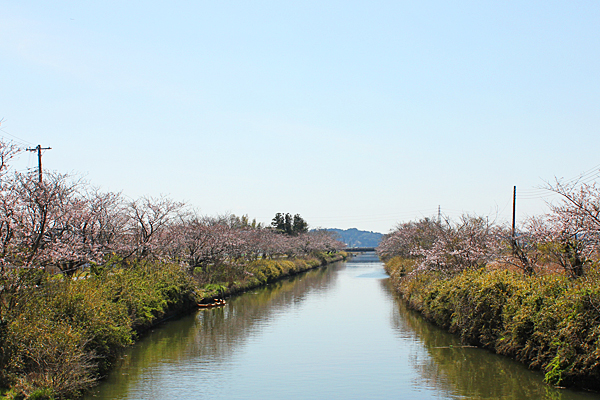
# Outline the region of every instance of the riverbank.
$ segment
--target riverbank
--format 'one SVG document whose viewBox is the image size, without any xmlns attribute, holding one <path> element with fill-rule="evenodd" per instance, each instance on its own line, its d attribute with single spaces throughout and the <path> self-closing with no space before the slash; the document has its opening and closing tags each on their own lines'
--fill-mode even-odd
<svg viewBox="0 0 600 400">
<path fill-rule="evenodd" d="M 479 346 L 513 358 L 525 364 L 530 368 L 543 370 L 546 382 L 556 386 L 576 386 L 600 391 L 600 271 L 596 268 L 588 272 L 585 278 L 572 279 L 560 274 L 550 274 L 530 276 L 500 268 L 485 268 L 454 273 L 427 271 L 411 273 L 414 261 L 397 256 L 386 261 L 386 270 L 390 276 L 395 289 L 408 304 L 429 320 L 460 336 L 464 343 Z"/>
<path fill-rule="evenodd" d="M 192 310 L 200 303 L 216 297 L 224 297 L 260 286 L 281 278 L 346 258 L 343 252 L 330 254 L 319 252 L 310 257 L 262 259 L 236 266 L 237 273 L 226 282 L 203 284 L 177 264 L 169 263 L 145 262 L 93 271 L 72 279 L 49 275 L 37 270 L 19 270 L 12 282 L 4 282 L 4 297 L 11 303 L 3 306 L 2 312 L 0 360 L 4 367 L 0 372 L 0 378 L 7 387 L 2 394 L 4 399 L 48 399 L 75 398 L 108 372 L 121 350 L 134 343 L 145 330 L 171 316 Z M 14 296 L 8 296 L 6 291 L 14 291 Z"/>
<path fill-rule="evenodd" d="M 342 251 L 333 253 L 327 252 L 316 252 L 310 257 L 285 258 L 267 259 L 259 259 L 251 262 L 246 266 L 244 275 L 242 280 L 233 281 L 226 284 L 208 284 L 200 288 L 197 294 L 200 303 L 208 303 L 219 298 L 224 298 L 256 288 L 285 277 L 290 276 L 315 268 L 336 262 L 345 260 L 348 256 L 348 253 Z"/>
</svg>

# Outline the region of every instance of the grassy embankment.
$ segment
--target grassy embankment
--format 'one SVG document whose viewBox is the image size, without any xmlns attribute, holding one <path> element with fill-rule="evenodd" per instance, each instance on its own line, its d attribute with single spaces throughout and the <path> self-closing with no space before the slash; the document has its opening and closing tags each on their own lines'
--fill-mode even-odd
<svg viewBox="0 0 600 400">
<path fill-rule="evenodd" d="M 36 270 L 22 270 L 2 282 L 3 293 L 0 318 L 0 382 L 6 389 L 2 390 L 2 399 L 50 399 L 75 398 L 108 372 L 122 349 L 132 344 L 142 332 L 172 315 L 193 309 L 197 303 L 219 296 L 225 296 L 251 289 L 281 278 L 345 258 L 345 253 L 329 254 L 317 253 L 313 257 L 290 259 L 256 260 L 239 269 L 236 277 L 225 283 L 200 284 L 196 279 L 174 264 L 144 262 L 126 267 L 115 267 L 93 272 L 82 279 L 64 279 L 60 276 L 51 276 Z"/>
<path fill-rule="evenodd" d="M 348 254 L 344 252 L 330 253 L 324 252 L 319 252 L 310 257 L 294 258 L 288 259 L 284 258 L 276 259 L 260 259 L 250 262 L 245 268 L 243 273 L 239 275 L 237 280 L 230 280 L 226 283 L 221 283 L 204 285 L 200 288 L 199 293 L 201 298 L 199 302 L 207 301 L 219 297 L 228 296 L 247 291 L 284 277 L 294 275 L 301 272 L 338 261 L 346 260 Z"/>
<path fill-rule="evenodd" d="M 544 371 L 546 381 L 554 385 L 569 386 L 573 385 L 600 390 L 600 270 L 596 267 L 589 271 L 584 278 L 574 279 L 558 274 L 530 276 L 500 268 L 486 268 L 451 274 L 430 271 L 410 274 L 415 261 L 396 257 L 386 261 L 386 270 L 390 275 L 395 288 L 411 307 L 419 311 L 427 319 L 460 336 L 465 343 L 483 347 L 518 360 L 532 368 Z"/>
</svg>

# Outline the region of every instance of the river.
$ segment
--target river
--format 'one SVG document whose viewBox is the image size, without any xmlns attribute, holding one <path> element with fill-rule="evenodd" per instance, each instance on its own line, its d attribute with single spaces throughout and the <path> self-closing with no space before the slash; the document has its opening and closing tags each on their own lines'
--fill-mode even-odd
<svg viewBox="0 0 600 400">
<path fill-rule="evenodd" d="M 600 394 L 556 389 L 543 384 L 543 375 L 508 359 L 477 348 L 462 347 L 458 339 L 423 320 L 394 296 L 381 262 L 373 255 L 366 254 L 269 285 L 264 288 L 232 298 L 225 307 L 201 311 L 159 326 L 124 353 L 116 368 L 84 399 L 129 399 L 133 400 L 170 399 L 519 399 L 551 400 L 600 399 Z"/>
</svg>

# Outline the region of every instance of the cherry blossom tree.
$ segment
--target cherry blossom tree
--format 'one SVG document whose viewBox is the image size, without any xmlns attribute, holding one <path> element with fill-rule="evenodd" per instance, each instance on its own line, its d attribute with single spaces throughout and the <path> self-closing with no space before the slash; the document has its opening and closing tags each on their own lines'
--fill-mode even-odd
<svg viewBox="0 0 600 400">
<path fill-rule="evenodd" d="M 0 140 L 0 269 L 4 270 L 7 260 L 7 256 L 10 260 L 9 253 L 10 245 L 15 233 L 15 221 L 16 217 L 14 208 L 17 198 L 14 188 L 14 184 L 13 179 L 7 179 L 7 172 L 9 168 L 9 161 L 21 151 L 15 144 L 10 143 Z"/>
<path fill-rule="evenodd" d="M 96 189 L 85 189 L 74 192 L 62 205 L 62 208 L 47 236 L 47 242 L 44 247 L 43 252 L 45 263 L 54 265 L 67 275 L 71 275 L 79 268 L 90 263 L 102 264 L 107 253 L 118 251 L 124 231 L 126 222 L 123 212 L 122 201 L 119 194 L 109 193 L 103 193 Z"/>
<path fill-rule="evenodd" d="M 538 244 L 539 238 L 534 228 L 529 226 L 531 219 L 524 225 L 524 229 L 518 231 L 513 237 L 512 229 L 503 228 L 499 228 L 498 233 L 499 241 L 501 248 L 498 260 L 506 266 L 511 266 L 520 270 L 527 275 L 533 275 L 539 267 L 538 263 L 540 259 L 541 255 Z"/>
<path fill-rule="evenodd" d="M 88 205 L 90 217 L 84 226 L 90 233 L 90 242 L 101 248 L 103 253 L 115 252 L 119 252 L 123 241 L 123 237 L 127 227 L 127 220 L 125 204 L 121 194 L 112 192 L 103 192 L 96 188 L 91 188 L 86 191 L 84 195 Z"/>
<path fill-rule="evenodd" d="M 430 249 L 447 225 L 443 225 L 429 218 L 424 218 L 418 221 L 399 224 L 393 232 L 384 236 L 377 249 L 378 254 L 383 258 L 398 256 L 409 258 L 421 255 L 424 250 Z"/>
<path fill-rule="evenodd" d="M 48 172 L 43 182 L 23 174 L 8 175 L 9 161 L 18 151 L 17 147 L 0 142 L 0 266 L 55 267 L 68 275 L 84 265 L 105 263 L 107 255 L 114 253 L 128 262 L 147 258 L 177 261 L 192 271 L 199 267 L 205 271 L 209 268 L 226 270 L 261 257 L 293 256 L 306 255 L 314 251 L 335 251 L 343 246 L 324 231 L 307 232 L 308 224 L 298 215 L 281 215 L 286 234 L 280 234 L 276 229 L 266 228 L 246 215 L 239 217 L 232 214 L 219 215 L 215 217 L 199 217 L 182 203 L 163 197 L 145 197 L 127 202 L 117 193 L 105 193 L 72 176 Z"/>
<path fill-rule="evenodd" d="M 399 225 L 395 231 L 383 238 L 382 242 L 378 248 L 379 254 L 384 257 L 400 256 L 418 259 L 417 270 L 436 270 L 448 272 L 454 272 L 482 267 L 499 255 L 500 245 L 498 238 L 498 228 L 488 222 L 488 218 L 463 215 L 457 223 L 449 220 L 442 224 L 426 218 L 415 223 L 411 222 Z"/>
<path fill-rule="evenodd" d="M 535 242 L 535 252 L 533 252 L 541 262 L 541 266 L 550 267 L 553 265 L 559 265 L 567 275 L 573 278 L 579 277 L 584 275 L 584 267 L 592 263 L 592 256 L 598 249 L 596 240 L 590 240 L 585 231 L 581 229 L 584 224 L 582 220 L 577 218 L 565 219 L 559 214 L 550 214 L 532 219 L 528 222 L 528 227 Z"/>
<path fill-rule="evenodd" d="M 48 254 L 51 249 L 51 244 L 60 231 L 64 222 L 70 215 L 70 206 L 77 188 L 78 182 L 72 180 L 66 175 L 49 173 L 43 183 L 29 176 L 17 174 L 14 179 L 10 197 L 15 201 L 11 204 L 5 204 L 5 208 L 12 208 L 9 212 L 11 219 L 12 233 L 6 246 L 11 248 L 12 260 L 16 265 L 33 266 L 45 266 L 51 258 Z"/>
<path fill-rule="evenodd" d="M 488 222 L 486 218 L 463 215 L 459 221 L 450 225 L 447 229 L 439 229 L 440 234 L 430 249 L 423 249 L 420 254 L 424 257 L 420 268 L 448 271 L 459 271 L 467 269 L 481 268 L 498 256 L 500 248 L 496 228 Z"/>
<path fill-rule="evenodd" d="M 307 255 L 317 251 L 335 252 L 344 248 L 345 244 L 335 238 L 335 233 L 324 229 L 319 229 L 307 232 L 298 236 L 297 245 L 302 254 Z"/>
<path fill-rule="evenodd" d="M 0 138 L 0 185 L 2 182 L 2 177 L 7 173 L 9 165 L 9 161 L 22 151 L 16 144 L 8 142 L 2 141 Z"/>
<path fill-rule="evenodd" d="M 523 257 L 539 268 L 558 266 L 569 276 L 573 278 L 585 275 L 585 267 L 592 264 L 593 260 L 598 259 L 598 251 L 600 244 L 600 189 L 596 183 L 563 183 L 557 180 L 555 184 L 546 187 L 561 196 L 561 200 L 550 204 L 550 212 L 542 216 L 532 218 L 525 224 L 526 240 L 520 242 L 526 242 L 528 247 L 527 251 L 522 251 Z"/>
<path fill-rule="evenodd" d="M 127 204 L 124 211 L 126 218 L 126 227 L 122 249 L 124 258 L 135 258 L 139 259 L 148 258 L 160 258 L 161 254 L 161 250 L 165 249 L 173 239 L 170 235 L 165 235 L 165 233 L 172 223 L 176 221 L 179 213 L 183 211 L 184 203 L 174 201 L 163 196 L 158 198 L 148 197 L 143 197 L 137 200 L 132 201 Z"/>
<path fill-rule="evenodd" d="M 594 182 L 589 184 L 587 183 L 563 183 L 557 180 L 555 184 L 547 186 L 547 189 L 560 195 L 563 201 L 557 204 L 550 204 L 551 212 L 559 220 L 567 220 L 573 218 L 577 220 L 580 225 L 577 229 L 581 232 L 585 232 L 597 236 L 600 231 L 600 186 Z"/>
</svg>

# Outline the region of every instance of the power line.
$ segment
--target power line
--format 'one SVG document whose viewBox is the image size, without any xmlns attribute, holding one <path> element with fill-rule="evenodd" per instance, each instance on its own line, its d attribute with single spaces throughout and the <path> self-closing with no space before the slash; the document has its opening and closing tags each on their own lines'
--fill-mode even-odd
<svg viewBox="0 0 600 400">
<path fill-rule="evenodd" d="M 531 190 L 523 189 L 525 190 L 520 190 L 518 195 L 516 196 L 520 199 L 536 199 L 548 197 L 552 196 L 555 194 L 552 190 L 548 189 L 535 189 Z"/>
<path fill-rule="evenodd" d="M 566 183 L 575 183 L 573 184 L 580 182 L 585 179 L 587 179 L 591 176 L 588 175 L 593 175 L 597 176 L 600 171 L 600 164 L 598 164 L 590 169 L 586 171 L 585 171 L 579 175 L 566 181 Z"/>
<path fill-rule="evenodd" d="M 600 171 L 598 172 L 597 172 L 593 175 L 592 175 L 585 179 L 587 180 L 585 180 L 581 182 L 587 184 L 590 183 L 591 181 L 595 181 L 598 178 L 600 177 Z"/>
<path fill-rule="evenodd" d="M 25 145 L 33 145 L 33 143 L 27 141 L 9 133 L 4 128 L 0 128 L 0 131 L 9 136 L 13 139 L 10 140 L 15 140 L 15 138 L 20 144 Z"/>
<path fill-rule="evenodd" d="M 518 192 L 531 193 L 547 192 L 550 190 L 546 188 L 533 188 L 531 189 L 523 189 Z"/>
<path fill-rule="evenodd" d="M 555 196 L 552 194 L 548 195 L 542 196 L 523 196 L 519 195 L 516 197 L 520 200 L 541 200 L 549 198 Z"/>
</svg>

